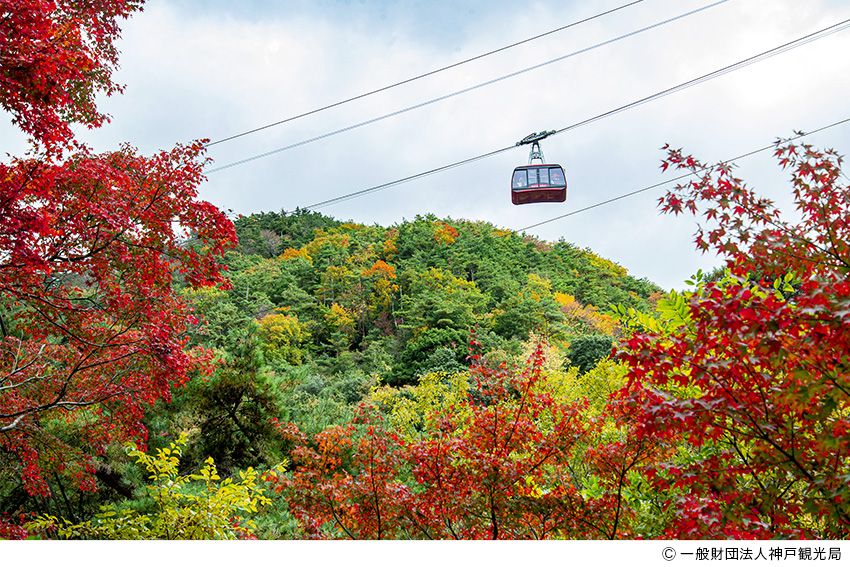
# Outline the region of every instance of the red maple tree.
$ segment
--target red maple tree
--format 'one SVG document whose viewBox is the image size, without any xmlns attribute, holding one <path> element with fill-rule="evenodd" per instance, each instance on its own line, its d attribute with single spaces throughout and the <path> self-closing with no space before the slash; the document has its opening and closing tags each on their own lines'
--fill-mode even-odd
<svg viewBox="0 0 850 567">
<path fill-rule="evenodd" d="M 665 330 L 635 332 L 621 347 L 620 358 L 628 363 L 630 386 L 621 393 L 621 400 L 641 416 L 634 435 L 662 440 L 678 451 L 651 472 L 656 489 L 668 495 L 671 514 L 667 530 L 669 536 L 688 538 L 848 537 L 850 530 L 850 270 L 850 190 L 842 179 L 840 155 L 805 145 L 777 142 L 775 153 L 782 167 L 789 168 L 799 220 L 786 220 L 771 201 L 760 197 L 733 175 L 728 163 L 709 167 L 672 149 L 663 165 L 693 171 L 699 178 L 670 192 L 661 201 L 664 212 L 701 212 L 705 223 L 695 235 L 698 248 L 717 251 L 726 257 L 726 276 L 703 282 L 688 297 L 680 319 Z"/>
<path fill-rule="evenodd" d="M 83 488 L 94 488 L 89 454 L 104 451 L 108 444 L 125 440 L 145 441 L 141 420 L 145 406 L 159 399 L 169 399 L 171 385 L 184 381 L 194 368 L 209 369 L 209 353 L 186 351 L 184 333 L 192 318 L 190 307 L 174 293 L 178 278 L 193 287 L 223 282 L 218 259 L 235 240 L 233 225 L 218 208 L 197 199 L 197 186 L 203 179 L 203 143 L 197 142 L 145 158 L 129 145 L 105 154 L 95 154 L 72 140 L 69 120 L 97 127 L 105 118 L 94 108 L 94 93 L 117 91 L 110 78 L 118 57 L 112 42 L 118 35 L 117 21 L 139 7 L 140 2 L 109 0 L 90 2 L 14 0 L 0 6 L 0 103 L 13 114 L 15 123 L 33 137 L 37 156 L 0 164 L 0 446 L 19 457 L 22 477 L 31 493 L 47 493 L 46 471 L 73 471 Z"/>
<path fill-rule="evenodd" d="M 94 97 L 100 92 L 109 95 L 122 90 L 112 80 L 112 74 L 118 65 L 118 52 L 114 44 L 120 34 L 119 21 L 142 7 L 142 2 L 133 0 L 99 0 L 95 2 L 79 2 L 68 0 L 4 0 L 0 5 L 0 106 L 13 115 L 13 121 L 36 142 L 50 148 L 73 141 L 69 123 L 76 122 L 97 128 L 108 118 L 97 110 Z"/>
</svg>

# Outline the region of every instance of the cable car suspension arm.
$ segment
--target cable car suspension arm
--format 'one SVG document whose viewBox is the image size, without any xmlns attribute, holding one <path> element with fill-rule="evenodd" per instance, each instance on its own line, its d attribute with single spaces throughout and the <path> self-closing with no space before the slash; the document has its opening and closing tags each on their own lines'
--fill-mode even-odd
<svg viewBox="0 0 850 567">
<path fill-rule="evenodd" d="M 545 131 L 545 130 L 539 133 L 535 132 L 527 136 L 514 145 L 518 146 L 526 144 L 531 144 L 531 148 L 529 156 L 529 165 L 532 165 L 534 159 L 539 159 L 541 163 L 545 163 L 545 159 L 538 143 L 550 135 L 558 133 L 555 130 L 551 131 Z"/>
</svg>

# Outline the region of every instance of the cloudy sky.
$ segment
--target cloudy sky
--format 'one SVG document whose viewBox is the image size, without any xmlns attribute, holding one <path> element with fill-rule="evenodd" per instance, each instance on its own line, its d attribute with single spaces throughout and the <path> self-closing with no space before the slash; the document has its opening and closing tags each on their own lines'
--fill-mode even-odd
<svg viewBox="0 0 850 567">
<path fill-rule="evenodd" d="M 210 172 L 200 195 L 220 207 L 242 214 L 296 209 L 510 146 L 533 131 L 565 128 L 850 18 L 850 4 L 842 0 L 730 0 L 621 40 L 614 39 L 711 4 L 716 0 L 645 0 L 614 13 L 430 77 L 209 148 L 210 170 L 424 103 L 580 51 L 557 62 L 380 121 L 234 167 Z M 152 0 L 124 26 L 118 81 L 126 84 L 126 93 L 100 102 L 113 123 L 98 131 L 77 133 L 97 150 L 109 150 L 126 141 L 147 153 L 199 138 L 219 140 L 446 66 L 627 4 L 629 0 L 420 0 L 249 0 Z M 423 214 L 487 221 L 504 228 L 521 229 L 669 179 L 659 168 L 664 143 L 683 148 L 706 162 L 725 160 L 769 144 L 774 140 L 850 118 L 850 28 L 747 67 L 546 140 L 542 147 L 548 161 L 564 165 L 569 184 L 567 203 L 512 206 L 508 185 L 513 167 L 527 163 L 527 146 L 318 210 L 339 219 L 387 226 Z M 694 219 L 659 215 L 656 204 L 661 188 L 531 228 L 527 232 L 551 241 L 562 239 L 593 251 L 668 289 L 681 288 L 691 274 L 719 263 L 693 250 Z M 781 204 L 788 202 L 787 176 L 766 153 L 738 162 L 740 177 Z M 850 123 L 809 137 L 808 142 L 846 153 L 850 147 Z M 23 143 L 5 123 L 0 130 L 5 151 L 21 154 Z"/>
</svg>

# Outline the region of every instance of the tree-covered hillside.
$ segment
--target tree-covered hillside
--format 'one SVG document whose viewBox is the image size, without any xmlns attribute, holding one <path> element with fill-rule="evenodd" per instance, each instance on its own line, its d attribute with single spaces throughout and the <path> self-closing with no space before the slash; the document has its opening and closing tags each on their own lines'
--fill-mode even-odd
<svg viewBox="0 0 850 567">
<path fill-rule="evenodd" d="M 489 349 L 515 354 L 532 332 L 544 335 L 566 346 L 580 338 L 607 337 L 609 348 L 616 326 L 605 312 L 611 303 L 646 310 L 660 290 L 650 282 L 629 277 L 625 269 L 587 250 L 566 242 L 548 243 L 482 222 L 421 216 L 387 228 L 340 222 L 314 212 L 298 210 L 292 213 L 260 213 L 235 221 L 240 246 L 225 256 L 233 288 L 202 293 L 194 299 L 210 325 L 199 331 L 198 342 L 223 347 L 227 334 L 256 320 L 267 362 L 279 368 L 310 362 L 330 373 L 356 369 L 368 376 L 376 373 L 389 384 L 414 383 L 417 376 L 435 369 L 455 369 L 465 366 L 469 333 L 474 327 Z"/>
</svg>

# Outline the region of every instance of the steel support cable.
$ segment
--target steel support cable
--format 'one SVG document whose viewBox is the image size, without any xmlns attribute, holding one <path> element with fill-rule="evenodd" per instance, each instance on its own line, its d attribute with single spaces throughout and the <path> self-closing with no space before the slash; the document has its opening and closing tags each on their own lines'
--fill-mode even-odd
<svg viewBox="0 0 850 567">
<path fill-rule="evenodd" d="M 417 174 L 379 185 L 323 201 L 303 208 L 309 210 L 315 209 L 349 200 L 361 196 L 407 182 L 461 166 L 505 152 L 515 149 L 514 145 L 506 147 L 447 165 L 439 167 Z"/>
<path fill-rule="evenodd" d="M 643 2 L 645 0 L 636 0 L 606 11 L 537 35 L 508 45 L 407 79 L 358 95 L 278 121 L 237 134 L 226 137 L 206 144 L 208 147 L 236 139 L 317 113 L 333 108 L 419 80 L 510 49 L 577 26 L 591 21 Z"/>
<path fill-rule="evenodd" d="M 587 119 L 558 130 L 553 135 L 560 134 L 597 121 L 607 117 L 655 100 L 755 63 L 832 34 L 850 27 L 850 18 L 782 45 L 680 84 Z M 397 185 L 486 158 L 513 149 L 518 146 L 513 145 L 508 147 L 493 151 L 414 175 L 323 201 L 303 208 L 310 209 L 319 208 L 341 202 L 373 192 Z"/>
<path fill-rule="evenodd" d="M 208 170 L 207 173 L 213 173 L 241 165 L 279 153 L 290 150 L 346 132 L 415 110 L 439 102 L 515 77 L 590 51 L 665 25 L 727 2 L 730 0 L 720 0 L 702 7 L 605 41 L 530 67 L 436 98 L 349 126 L 266 152 L 233 162 Z"/>
<path fill-rule="evenodd" d="M 555 131 L 552 135 L 560 134 L 643 104 L 726 74 L 801 46 L 846 29 L 850 27 L 850 19 L 847 19 L 797 39 L 743 60 L 667 89 L 596 116 Z"/>
<path fill-rule="evenodd" d="M 514 232 L 522 232 L 596 208 L 605 205 L 666 185 L 697 175 L 713 167 L 711 165 L 702 168 L 694 172 L 684 174 L 643 188 L 614 197 L 574 211 L 518 229 Z M 837 126 L 850 122 L 850 117 L 823 127 L 785 139 L 783 142 L 792 142 L 807 136 L 818 133 Z M 723 161 L 722 163 L 731 163 L 775 148 L 776 144 L 772 144 Z"/>
</svg>

